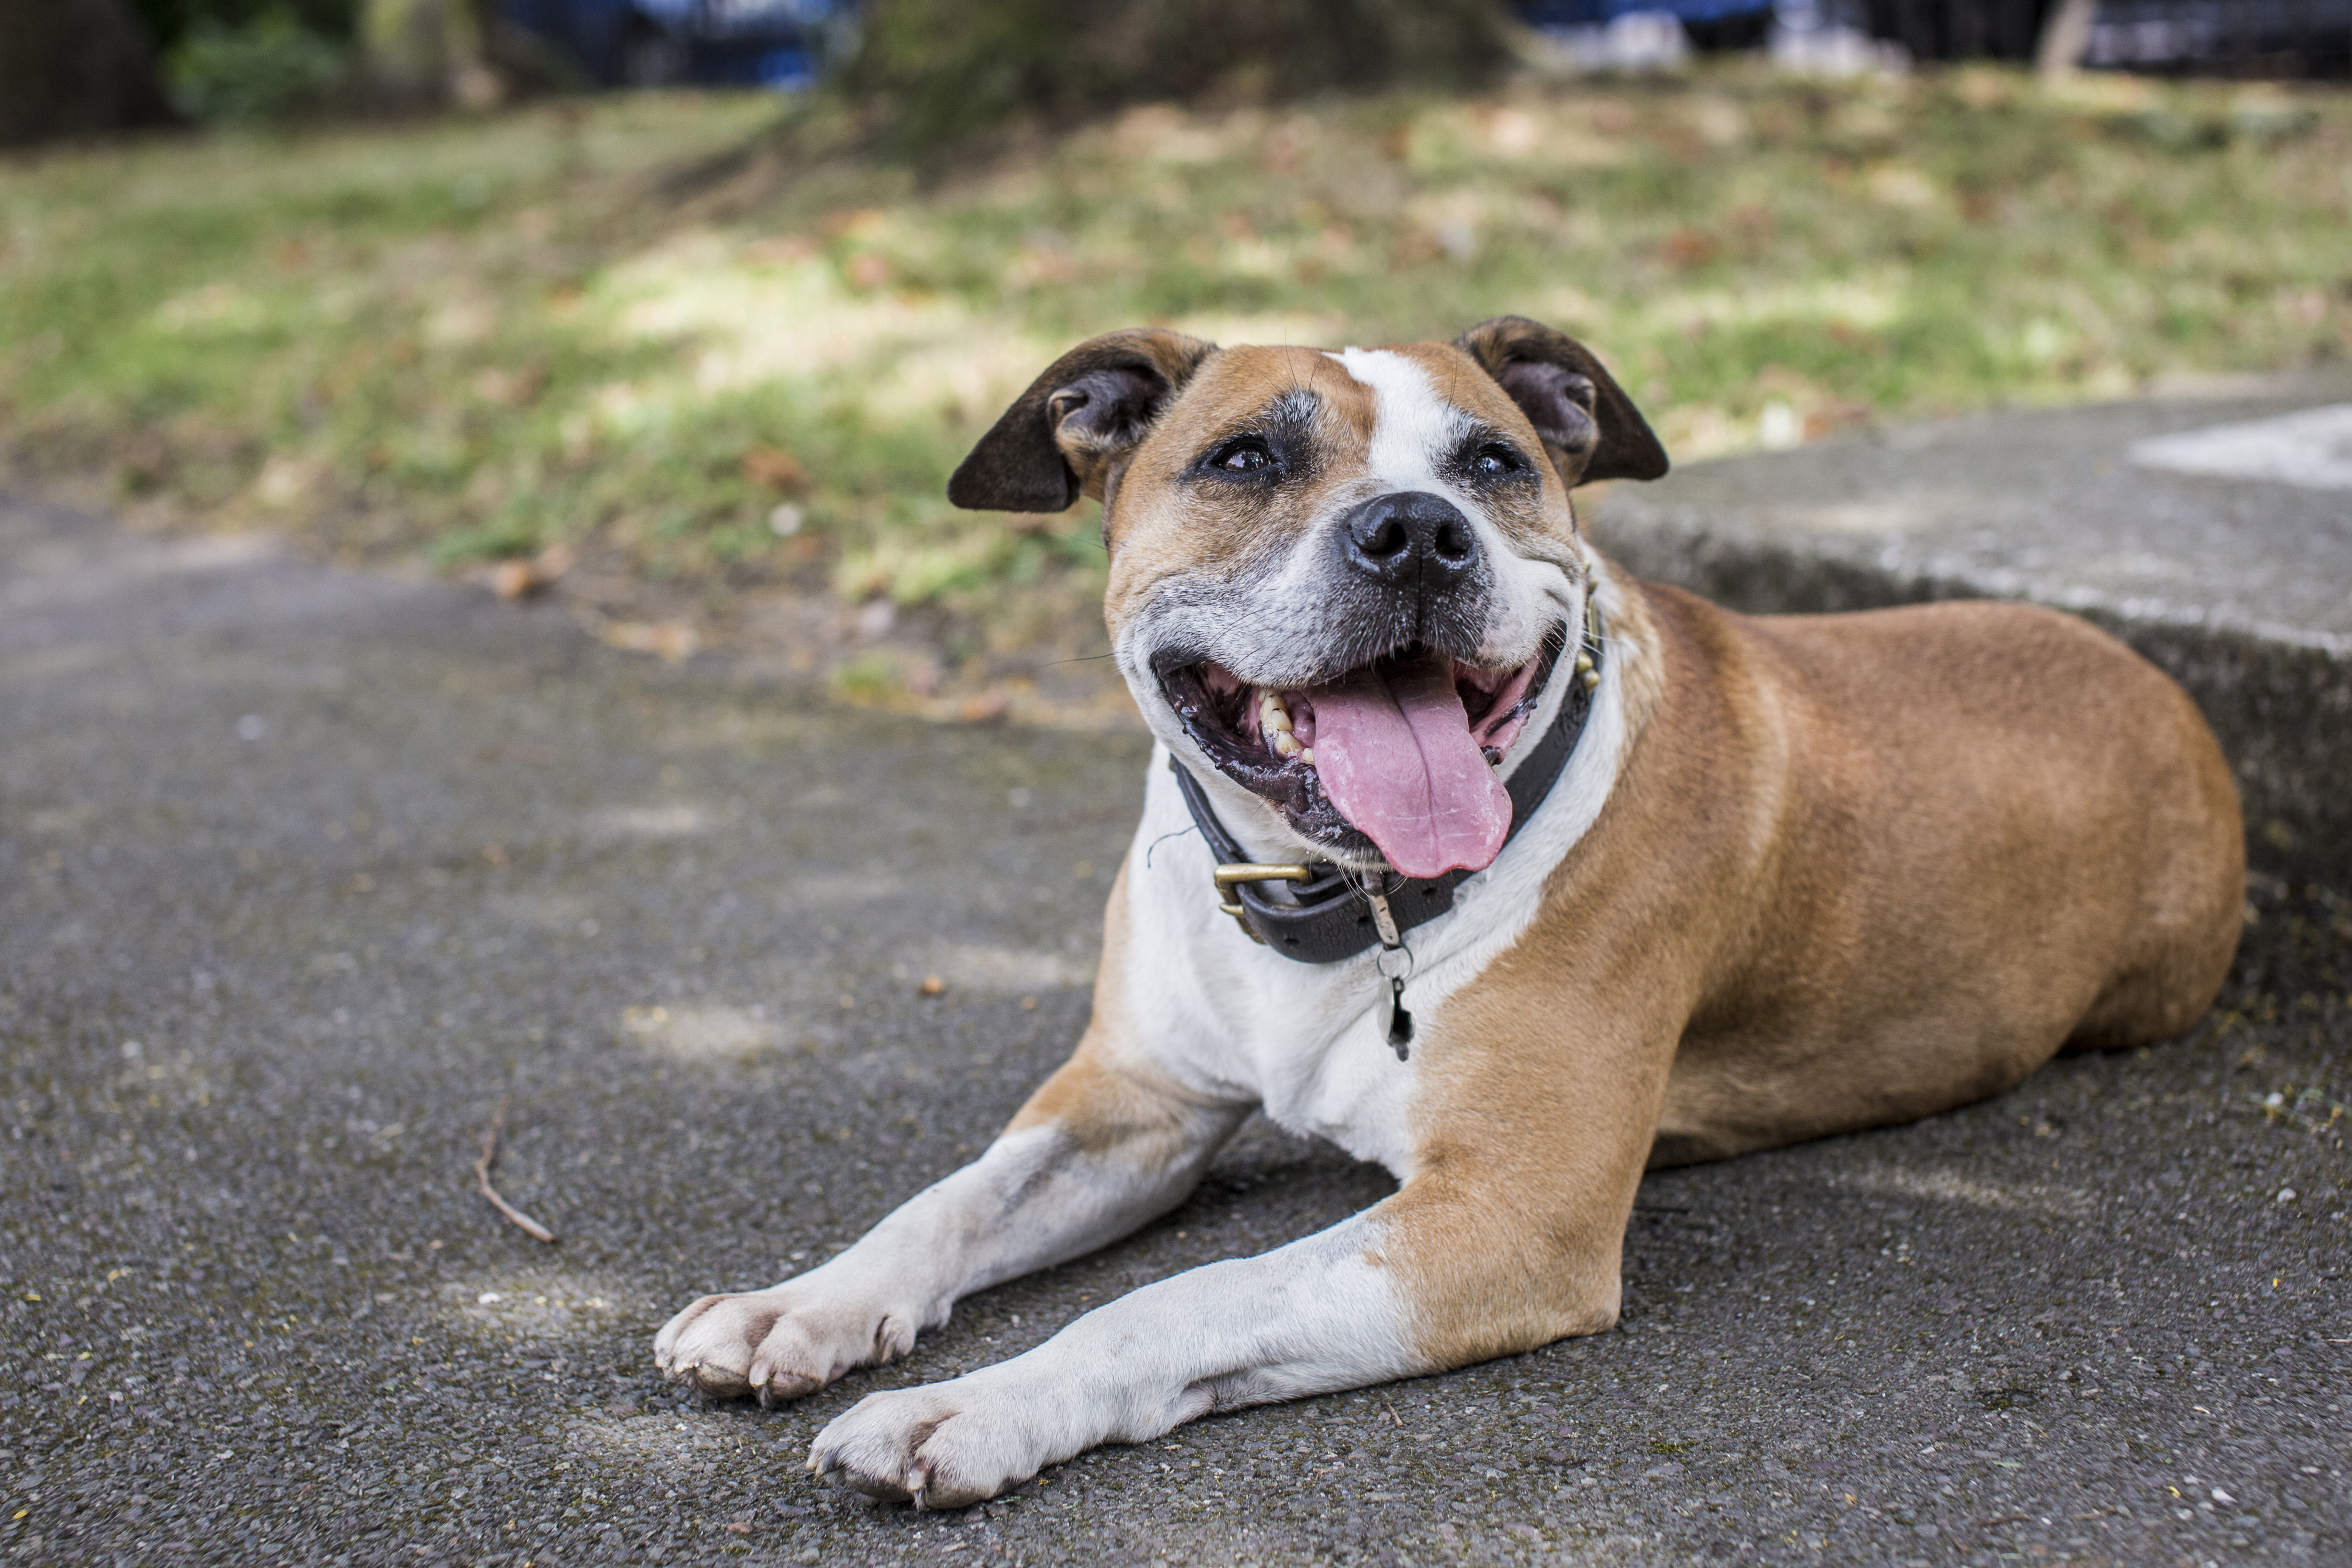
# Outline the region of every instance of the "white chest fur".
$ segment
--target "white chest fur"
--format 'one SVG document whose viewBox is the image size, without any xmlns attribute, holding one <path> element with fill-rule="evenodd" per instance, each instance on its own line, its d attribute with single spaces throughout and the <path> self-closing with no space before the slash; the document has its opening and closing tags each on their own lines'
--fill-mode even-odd
<svg viewBox="0 0 2352 1568">
<path fill-rule="evenodd" d="M 1129 858 L 1126 991 L 1139 1045 L 1162 1068 L 1205 1095 L 1255 1100 L 1286 1130 L 1322 1137 L 1405 1180 L 1414 1162 L 1414 1096 L 1430 1063 L 1423 1050 L 1400 1063 L 1387 1042 L 1389 989 L 1376 969 L 1377 951 L 1329 965 L 1297 963 L 1252 942 L 1216 907 L 1212 874 L 1215 859 L 1193 826 L 1171 773 L 1165 745 L 1155 748 L 1148 774 L 1146 807 Z M 1619 658 L 1603 660 L 1603 679 L 1576 751 L 1532 820 L 1491 867 L 1458 886 L 1452 912 L 1406 933 L 1413 962 L 1404 999 L 1423 1024 L 1524 933 L 1538 913 L 1550 872 L 1597 816 L 1617 773 L 1624 733 Z M 1220 803 L 1226 825 L 1252 853 L 1288 859 L 1294 849 L 1255 841 L 1246 818 Z M 1529 731 L 1549 725 L 1569 682 L 1557 680 Z"/>
</svg>

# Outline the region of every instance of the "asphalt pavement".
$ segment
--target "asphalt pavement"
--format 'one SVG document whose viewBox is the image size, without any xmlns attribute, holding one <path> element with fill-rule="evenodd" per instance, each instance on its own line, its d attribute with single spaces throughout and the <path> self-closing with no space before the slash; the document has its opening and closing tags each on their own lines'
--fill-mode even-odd
<svg viewBox="0 0 2352 1568">
<path fill-rule="evenodd" d="M 971 1299 L 906 1361 L 776 1411 L 682 1396 L 650 1364 L 653 1331 L 699 1291 L 761 1285 L 821 1258 L 982 1145 L 1080 1029 L 1102 898 L 1138 809 L 1141 737 L 926 724 L 817 703 L 707 660 L 675 668 L 596 645 L 551 607 L 510 606 L 450 584 L 305 564 L 257 540 L 157 540 L 22 499 L 0 508 L 0 1558 L 26 1563 L 2352 1563 L 2352 1301 L 2345 1102 L 2352 1100 L 2352 909 L 2320 887 L 2264 881 L 2222 1005 L 2189 1037 L 2147 1051 L 2059 1060 L 2000 1099 L 1913 1125 L 1649 1177 L 1632 1221 L 1622 1327 L 1454 1374 L 1207 1420 L 1142 1447 L 1094 1451 L 986 1509 L 927 1516 L 824 1491 L 800 1468 L 813 1433 L 866 1391 L 949 1376 L 1034 1345 L 1091 1304 L 1185 1267 L 1281 1243 L 1379 1199 L 1386 1176 L 1253 1121 L 1181 1210 L 1102 1254 Z M 484 1130 L 505 1103 L 498 1185 L 562 1239 L 533 1241 L 471 1190 Z"/>
</svg>

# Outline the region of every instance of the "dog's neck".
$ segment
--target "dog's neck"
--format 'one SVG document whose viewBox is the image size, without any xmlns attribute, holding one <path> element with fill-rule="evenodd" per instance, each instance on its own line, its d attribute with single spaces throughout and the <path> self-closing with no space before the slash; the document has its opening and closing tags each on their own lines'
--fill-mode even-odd
<svg viewBox="0 0 2352 1568">
<path fill-rule="evenodd" d="M 1624 710 L 1623 754 L 1630 756 L 1664 694 L 1667 677 L 1658 629 L 1641 584 L 1587 545 L 1582 547 L 1591 587 L 1609 641 Z"/>
</svg>

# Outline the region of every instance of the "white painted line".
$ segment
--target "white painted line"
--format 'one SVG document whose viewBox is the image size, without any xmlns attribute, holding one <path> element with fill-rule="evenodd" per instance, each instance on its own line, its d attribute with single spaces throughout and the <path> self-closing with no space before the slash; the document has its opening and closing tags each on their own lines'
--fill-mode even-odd
<svg viewBox="0 0 2352 1568">
<path fill-rule="evenodd" d="M 2352 489 L 2352 403 L 2309 409 L 2267 419 L 2220 426 L 2139 440 L 2129 448 L 2129 459 L 2137 466 L 2192 474 L 2282 483 L 2319 489 Z"/>
</svg>

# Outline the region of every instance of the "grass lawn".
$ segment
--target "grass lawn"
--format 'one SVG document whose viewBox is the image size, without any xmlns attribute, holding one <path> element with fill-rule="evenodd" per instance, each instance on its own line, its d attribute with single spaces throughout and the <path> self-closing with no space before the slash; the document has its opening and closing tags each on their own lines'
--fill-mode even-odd
<svg viewBox="0 0 2352 1568">
<path fill-rule="evenodd" d="M 1370 342 L 1441 334 L 1507 310 L 1585 335 L 1612 361 L 1680 459 L 1819 437 L 1861 422 L 2018 401 L 2121 396 L 2172 374 L 2276 368 L 2352 353 L 2352 95 L 2094 79 L 2053 96 L 2018 75 L 1979 69 L 1845 85 L 1796 81 L 1737 63 L 1660 81 L 1526 81 L 1475 101 L 1377 98 L 1284 111 L 1148 109 L 921 187 L 905 172 L 835 161 L 797 172 L 772 98 L 627 95 L 436 123 L 148 142 L 0 161 L 0 440 L 20 477 L 101 480 L 132 512 L 197 526 L 266 522 L 355 557 L 415 556 L 449 568 L 565 545 L 608 580 L 651 585 L 717 616 L 759 595 L 815 592 L 927 630 L 920 652 L 826 655 L 836 682 L 876 693 L 974 690 L 1034 649 L 1099 646 L 1095 520 L 961 515 L 942 500 L 945 474 L 1013 393 L 1071 341 L 1112 327 L 1160 321 L 1224 342 Z"/>
</svg>

